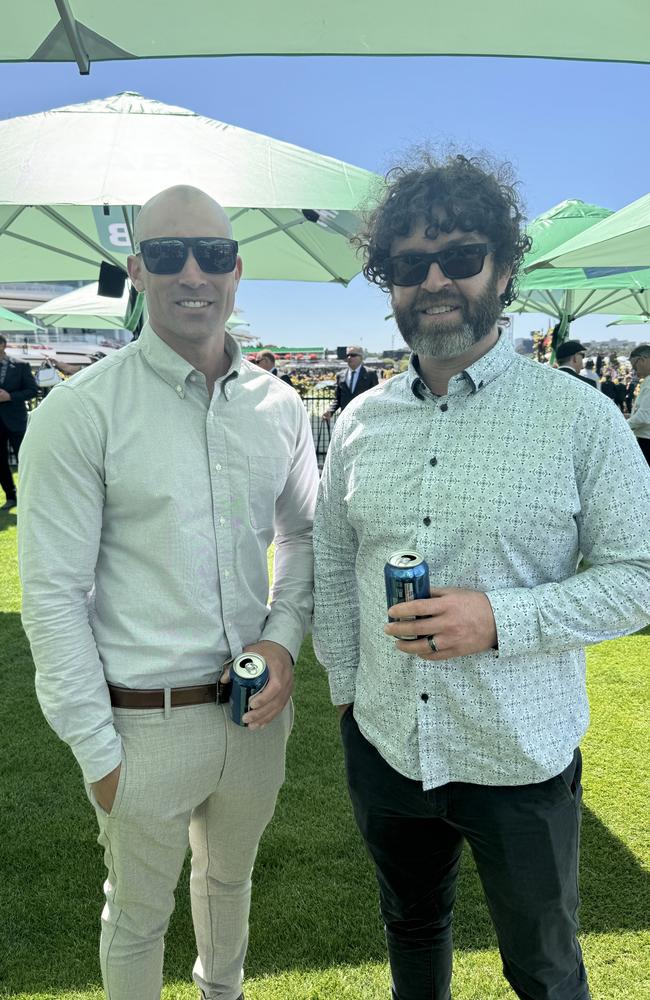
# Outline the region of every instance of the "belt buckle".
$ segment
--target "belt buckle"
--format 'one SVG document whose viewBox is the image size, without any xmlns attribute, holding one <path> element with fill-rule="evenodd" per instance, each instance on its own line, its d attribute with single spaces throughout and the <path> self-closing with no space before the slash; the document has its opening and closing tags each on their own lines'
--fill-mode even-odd
<svg viewBox="0 0 650 1000">
<path fill-rule="evenodd" d="M 221 673 L 217 682 L 217 704 L 223 704 L 229 702 L 231 694 L 232 683 L 230 679 L 223 681 L 223 676 L 227 669 L 233 661 L 232 657 L 231 660 L 228 661 L 223 665 Z"/>
</svg>

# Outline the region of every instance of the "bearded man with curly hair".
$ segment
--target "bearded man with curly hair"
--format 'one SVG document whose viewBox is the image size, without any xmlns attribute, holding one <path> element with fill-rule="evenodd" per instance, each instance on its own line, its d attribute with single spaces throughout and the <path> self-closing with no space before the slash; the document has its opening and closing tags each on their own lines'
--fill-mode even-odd
<svg viewBox="0 0 650 1000">
<path fill-rule="evenodd" d="M 589 386 L 517 355 L 498 318 L 515 295 L 517 271 L 530 242 L 522 231 L 522 206 L 508 169 L 457 155 L 440 163 L 427 156 L 412 167 L 389 173 L 384 196 L 357 242 L 365 254 L 365 276 L 389 294 L 398 328 L 412 352 L 408 370 L 352 401 L 338 420 L 323 473 L 315 523 L 316 589 L 314 636 L 316 653 L 328 672 L 332 699 L 339 710 L 348 782 L 355 816 L 377 873 L 392 976 L 392 1000 L 449 1000 L 452 966 L 452 911 L 463 842 L 472 850 L 496 931 L 505 976 L 520 1000 L 587 1000 L 590 995 L 577 934 L 581 766 L 580 743 L 588 724 L 584 646 L 635 631 L 650 622 L 650 472 L 621 414 Z M 390 555 L 423 556 L 429 568 L 429 596 L 386 610 L 383 569 Z"/>
</svg>

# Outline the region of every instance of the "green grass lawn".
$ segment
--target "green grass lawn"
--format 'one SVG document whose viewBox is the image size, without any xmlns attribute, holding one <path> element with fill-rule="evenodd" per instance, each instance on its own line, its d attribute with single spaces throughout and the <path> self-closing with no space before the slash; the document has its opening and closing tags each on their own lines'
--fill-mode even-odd
<svg viewBox="0 0 650 1000">
<path fill-rule="evenodd" d="M 0 514 L 0 722 L 3 744 L 0 768 L 0 847 L 3 875 L 0 884 L 0 996 L 26 1000 L 88 1000 L 101 997 L 97 953 L 103 867 L 94 821 L 75 761 L 43 721 L 33 692 L 33 669 L 19 618 L 20 597 L 15 564 L 15 514 Z M 246 1000 L 387 1000 L 389 982 L 373 875 L 354 826 L 345 788 L 337 725 L 323 676 L 307 639 L 297 666 L 295 727 L 289 747 L 288 776 L 273 823 L 263 839 L 255 872 L 250 947 L 246 969 Z M 650 632 L 596 646 L 588 652 L 592 726 L 583 746 L 585 803 L 582 861 L 582 939 L 594 1000 L 643 1000 L 650 995 L 650 899 L 648 869 L 648 667 L 650 660 Z M 495 939 L 470 857 L 464 858 L 455 919 L 454 1000 L 499 1000 L 514 996 L 501 977 Z M 185 870 L 179 885 L 176 911 L 167 937 L 164 1000 L 197 998 L 189 974 L 195 957 Z"/>
</svg>

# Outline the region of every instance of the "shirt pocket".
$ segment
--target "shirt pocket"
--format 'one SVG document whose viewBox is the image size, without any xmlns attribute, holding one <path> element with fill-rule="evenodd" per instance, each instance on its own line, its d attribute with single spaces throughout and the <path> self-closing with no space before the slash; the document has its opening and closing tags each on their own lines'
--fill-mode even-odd
<svg viewBox="0 0 650 1000">
<path fill-rule="evenodd" d="M 272 455 L 248 455 L 249 507 L 249 513 L 252 526 L 259 531 L 272 531 L 274 527 L 276 501 L 284 489 L 288 473 L 289 460 L 286 456 Z"/>
</svg>

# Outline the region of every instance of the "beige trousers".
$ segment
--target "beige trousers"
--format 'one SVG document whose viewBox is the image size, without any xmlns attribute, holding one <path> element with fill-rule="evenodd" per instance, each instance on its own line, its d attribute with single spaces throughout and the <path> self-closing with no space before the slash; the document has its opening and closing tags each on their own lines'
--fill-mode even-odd
<svg viewBox="0 0 650 1000">
<path fill-rule="evenodd" d="M 269 726 L 255 733 L 231 723 L 229 707 L 209 704 L 167 711 L 114 709 L 114 723 L 123 740 L 122 768 L 112 812 L 107 815 L 89 794 L 97 812 L 107 873 L 100 948 L 103 983 L 108 1000 L 159 1000 L 162 984 L 164 937 L 174 905 L 174 892 L 189 844 L 192 853 L 190 893 L 198 956 L 192 976 L 208 1000 L 237 1000 L 242 991 L 243 965 L 247 947 L 252 870 L 260 838 L 273 813 L 277 796 L 284 779 L 285 748 L 294 715 L 291 703 Z"/>
</svg>

